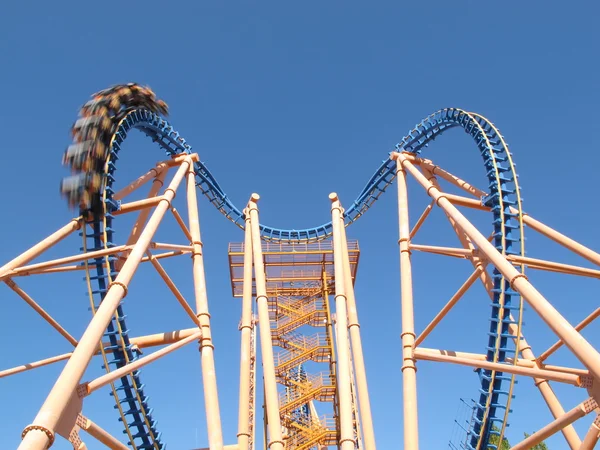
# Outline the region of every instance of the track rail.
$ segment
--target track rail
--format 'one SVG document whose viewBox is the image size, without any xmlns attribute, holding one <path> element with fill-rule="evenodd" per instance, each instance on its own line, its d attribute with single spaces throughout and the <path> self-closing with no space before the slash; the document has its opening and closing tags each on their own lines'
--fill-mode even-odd
<svg viewBox="0 0 600 450">
<path fill-rule="evenodd" d="M 124 427 L 124 432 L 129 438 L 128 444 L 135 450 L 151 449 L 164 450 L 166 446 L 161 439 L 161 434 L 157 430 L 157 423 L 152 416 L 152 410 L 148 405 L 148 398 L 144 392 L 144 386 L 140 379 L 141 370 L 136 370 L 111 384 L 111 394 L 115 401 L 115 407 L 118 411 Z M 112 200 L 113 191 L 112 187 L 120 145 L 126 137 L 117 131 L 111 139 L 109 157 L 104 168 L 106 180 L 102 196 L 105 207 L 105 214 L 96 217 L 86 225 L 93 231 L 88 235 L 86 227 L 82 233 L 84 252 L 113 248 L 113 217 L 111 213 L 118 208 Z M 112 366 L 117 369 L 134 361 L 139 357 L 139 353 L 135 352 L 129 340 L 129 331 L 126 324 L 126 316 L 121 302 L 104 335 L 109 342 L 109 346 L 101 349 L 105 369 L 110 372 Z M 110 285 L 118 273 L 114 263 L 119 259 L 115 256 L 105 256 L 84 263 L 86 268 L 86 278 L 90 300 L 90 306 L 94 314 L 107 292 Z M 92 280 L 96 280 L 97 290 L 92 289 Z M 109 360 L 107 350 L 112 350 L 112 360 Z M 95 275 L 91 276 L 94 269 Z M 123 123 L 122 119 L 119 126 Z"/>
<path fill-rule="evenodd" d="M 489 193 L 480 201 L 491 208 L 493 215 L 493 243 L 502 254 L 524 255 L 523 225 L 519 215 L 510 211 L 511 206 L 522 212 L 521 200 L 515 166 L 505 141 L 495 126 L 482 116 L 454 108 L 440 110 L 424 119 L 411 130 L 396 147 L 396 151 L 406 151 L 418 154 L 432 141 L 447 130 L 460 127 L 470 135 L 480 150 L 487 176 Z M 105 168 L 105 178 L 102 197 L 106 212 L 103 216 L 94 218 L 91 224 L 93 233 L 83 236 L 93 240 L 90 248 L 84 245 L 88 251 L 112 246 L 113 220 L 111 213 L 120 208 L 120 202 L 113 200 L 116 165 L 121 147 L 131 129 L 137 129 L 147 135 L 170 156 L 191 152 L 191 147 L 167 121 L 158 115 L 145 109 L 134 109 L 124 114 L 114 131 Z M 488 443 L 490 434 L 504 434 L 513 393 L 514 377 L 495 371 L 481 370 L 479 374 L 481 384 L 472 427 L 467 437 L 467 448 L 480 450 L 497 447 Z M 495 362 L 504 362 L 507 356 L 517 354 L 521 323 L 522 300 L 500 273 L 494 269 L 490 325 L 487 348 L 487 360 Z M 137 371 L 130 377 L 121 378 L 119 387 L 112 387 L 115 399 L 132 446 L 138 449 L 165 448 L 155 427 Z M 348 226 L 367 212 L 395 179 L 396 162 L 388 158 L 378 167 L 356 199 L 345 212 L 345 222 Z M 195 162 L 194 166 L 197 186 L 213 205 L 229 220 L 242 229 L 244 222 L 243 213 L 231 201 L 203 162 Z M 329 222 L 316 227 L 299 230 L 288 230 L 260 225 L 262 238 L 267 241 L 284 242 L 314 242 L 330 237 L 333 225 Z M 121 305 L 106 335 L 115 347 L 120 341 L 124 345 L 114 353 L 112 364 L 118 367 L 136 358 L 129 343 L 122 306 Z M 88 281 L 95 279 L 98 285 L 96 293 L 103 297 L 107 286 L 116 274 L 112 259 L 108 257 L 103 260 L 88 261 L 87 267 L 97 272 L 92 278 L 88 272 Z M 517 328 L 517 335 L 511 335 L 508 328 L 513 323 Z M 130 407 L 126 412 L 119 405 L 124 403 Z M 123 392 L 123 398 L 119 400 L 117 392 Z M 492 432 L 492 424 L 500 430 Z"/>
</svg>

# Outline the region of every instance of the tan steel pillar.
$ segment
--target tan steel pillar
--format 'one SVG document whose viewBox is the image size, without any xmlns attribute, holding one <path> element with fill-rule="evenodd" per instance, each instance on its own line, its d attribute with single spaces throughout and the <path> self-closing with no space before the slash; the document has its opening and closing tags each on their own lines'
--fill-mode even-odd
<svg viewBox="0 0 600 450">
<path fill-rule="evenodd" d="M 277 387 L 270 325 L 266 287 L 266 277 L 263 260 L 257 203 L 260 197 L 257 193 L 252 195 L 247 208 L 250 214 L 250 219 L 255 277 L 260 339 L 262 358 L 266 412 L 270 442 L 268 446 L 269 450 L 284 450 L 284 444 L 282 436 Z"/>
<path fill-rule="evenodd" d="M 376 450 L 376 445 L 375 438 L 365 366 L 355 297 L 348 251 L 346 231 L 343 219 L 340 213 L 340 233 L 344 266 L 344 284 L 346 296 L 348 313 L 348 325 L 352 347 L 352 359 L 354 364 L 359 408 L 362 425 L 364 445 L 364 450 Z"/>
<path fill-rule="evenodd" d="M 212 341 L 210 325 L 210 317 L 208 305 L 203 256 L 203 246 L 201 238 L 195 180 L 195 173 L 191 162 L 187 174 L 187 193 L 189 228 L 190 233 L 193 240 L 191 244 L 193 248 L 192 254 L 194 286 L 196 305 L 196 312 L 202 328 L 202 338 L 200 346 L 202 374 L 206 413 L 209 446 L 211 450 L 223 450 L 223 442 L 214 357 L 214 345 Z"/>
<path fill-rule="evenodd" d="M 246 209 L 245 214 L 244 266 L 244 270 L 241 327 L 240 325 L 241 337 L 240 379 L 238 430 L 238 444 L 239 450 L 248 450 L 251 439 L 249 417 L 250 419 L 250 400 L 251 354 L 252 312 L 252 239 L 250 217 Z"/>
<path fill-rule="evenodd" d="M 401 274 L 401 297 L 402 329 L 403 363 L 402 367 L 403 381 L 404 421 L 404 450 L 418 450 L 418 416 L 416 370 L 414 354 L 415 340 L 412 277 L 412 271 L 410 253 L 410 231 L 406 174 L 399 161 L 397 167 L 398 201 L 399 227 L 400 266 Z"/>
<path fill-rule="evenodd" d="M 340 229 L 342 214 L 340 203 L 336 194 L 332 192 L 329 196 L 332 203 L 331 207 L 333 231 L 335 286 L 336 319 L 338 366 L 338 381 L 340 428 L 340 439 L 339 446 L 341 450 L 352 450 L 356 448 L 352 420 L 352 403 L 350 369 L 350 360 L 347 309 L 347 300 L 346 296 L 343 251 L 343 243 Z"/>
<path fill-rule="evenodd" d="M 132 250 L 116 279 L 111 283 L 104 299 L 80 340 L 71 357 L 68 361 L 41 408 L 33 423 L 25 428 L 23 440 L 18 448 L 22 450 L 44 450 L 54 441 L 54 432 L 58 423 L 68 404 L 72 394 L 80 381 L 92 357 L 95 353 L 103 334 L 111 320 L 120 302 L 127 292 L 127 287 L 134 274 L 162 219 L 168 209 L 178 187 L 191 163 L 189 158 L 182 163 L 149 221 Z"/>
</svg>

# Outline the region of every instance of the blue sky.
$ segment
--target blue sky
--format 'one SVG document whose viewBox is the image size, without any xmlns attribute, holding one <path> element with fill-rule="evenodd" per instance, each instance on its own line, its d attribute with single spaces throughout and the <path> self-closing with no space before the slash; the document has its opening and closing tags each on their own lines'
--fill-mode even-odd
<svg viewBox="0 0 600 450">
<path fill-rule="evenodd" d="M 502 3 L 460 2 L 377 2 L 370 5 L 360 2 L 145 2 L 141 7 L 124 9 L 116 1 L 99 4 L 26 2 L 4 4 L 0 22 L 1 87 L 4 169 L 0 184 L 5 193 L 0 260 L 6 262 L 65 223 L 72 215 L 58 193 L 58 182 L 67 172 L 59 163 L 78 109 L 93 92 L 116 83 L 135 81 L 150 85 L 171 107 L 170 121 L 207 164 L 233 201 L 242 208 L 252 192 L 259 192 L 262 223 L 281 228 L 303 228 L 329 221 L 329 192 L 336 191 L 348 206 L 389 151 L 422 118 L 441 107 L 454 106 L 484 114 L 500 128 L 514 153 L 527 209 L 533 216 L 596 249 L 595 169 L 598 165 L 595 113 L 600 96 L 597 84 L 598 5 L 592 2 Z M 399 448 L 402 437 L 399 278 L 395 189 L 391 189 L 369 214 L 348 230 L 350 239 L 358 239 L 362 252 L 356 289 L 378 446 L 382 449 Z M 239 301 L 230 296 L 226 245 L 244 237 L 203 199 L 199 200 L 225 442 L 236 441 L 239 340 Z M 198 352 L 190 346 L 141 372 L 154 413 L 169 449 L 189 449 L 207 445 Z M 419 362 L 418 382 L 421 449 L 446 448 L 460 400 L 477 394 L 477 376 L 470 369 Z M 69 351 L 69 346 L 3 284 L 0 330 L 4 368 Z M 146 268 L 136 275 L 125 305 L 132 336 L 192 326 L 155 274 Z M 16 448 L 22 428 L 31 422 L 63 365 L 59 364 L 0 381 L 0 402 L 11 414 L 0 424 L 2 448 Z M 422 329 L 470 273 L 469 263 L 425 255 L 414 255 L 416 328 Z M 80 336 L 90 316 L 84 285 L 79 274 L 16 280 L 75 336 Z M 487 296 L 478 285 L 426 342 L 425 346 L 484 352 L 489 312 Z M 575 323 L 595 308 L 595 281 L 531 272 L 530 278 L 569 320 Z M 429 147 L 427 156 L 483 188 L 484 175 L 475 145 L 456 129 Z M 514 441 L 552 420 L 531 380 L 524 379 L 517 385 L 508 437 Z M 164 155 L 143 136 L 135 135 L 127 142 L 118 172 L 121 184 L 139 175 Z M 122 434 L 106 388 L 86 401 L 84 413 L 117 436 Z M 577 258 L 528 231 L 528 256 L 586 265 Z M 546 349 L 556 338 L 528 309 L 524 331 L 537 354 Z M 439 210 L 415 241 L 457 246 Z M 194 300 L 188 258 L 164 264 L 190 302 Z M 585 397 L 585 392 L 557 385 L 556 391 L 568 410 Z M 427 201 L 416 183 L 411 183 L 411 216 L 413 224 Z M 51 258 L 77 251 L 81 244 L 76 235 L 48 254 Z M 171 222 L 159 229 L 162 241 L 185 243 Z M 555 364 L 578 364 L 566 351 L 556 354 Z M 92 361 L 86 380 L 101 375 L 100 361 Z M 600 336 L 594 325 L 583 334 L 594 343 Z M 553 450 L 565 447 L 559 436 L 548 441 Z M 591 418 L 576 428 L 582 437 Z M 117 239 L 126 239 L 125 223 Z M 52 448 L 70 448 L 63 440 Z M 101 448 L 87 439 L 89 449 Z"/>
</svg>

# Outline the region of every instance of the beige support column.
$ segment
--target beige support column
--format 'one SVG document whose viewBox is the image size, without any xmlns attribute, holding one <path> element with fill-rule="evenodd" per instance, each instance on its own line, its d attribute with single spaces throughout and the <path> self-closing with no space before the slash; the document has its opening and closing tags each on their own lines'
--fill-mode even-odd
<svg viewBox="0 0 600 450">
<path fill-rule="evenodd" d="M 269 439 L 268 450 L 284 450 L 284 444 L 282 436 L 279 407 L 272 342 L 268 306 L 266 286 L 266 278 L 263 259 L 260 233 L 257 203 L 260 198 L 258 194 L 252 194 L 247 208 L 250 214 L 250 221 L 252 236 L 252 243 L 256 288 L 257 307 L 258 311 L 260 340 L 262 357 L 266 412 Z"/>
<path fill-rule="evenodd" d="M 352 360 L 354 364 L 354 374 L 356 378 L 358 401 L 363 433 L 364 447 L 365 450 L 375 450 L 376 446 L 370 401 L 360 331 L 350 264 L 346 232 L 343 219 L 340 213 L 340 232 L 344 265 L 344 284 L 346 296 L 348 313 L 348 325 L 352 347 Z"/>
<path fill-rule="evenodd" d="M 252 240 L 250 218 L 247 209 L 245 212 L 245 226 L 243 284 L 242 309 L 241 326 L 240 324 L 241 338 L 240 375 L 239 410 L 238 421 L 238 434 L 237 434 L 239 450 L 249 450 L 250 441 L 252 437 L 250 433 L 250 400 L 251 354 L 251 335 L 253 326 L 252 321 L 252 289 L 253 285 L 252 272 Z"/>
<path fill-rule="evenodd" d="M 80 340 L 71 357 L 68 361 L 32 424 L 26 427 L 23 432 L 23 440 L 18 448 L 22 450 L 44 450 L 53 444 L 56 428 L 72 396 L 100 342 L 103 334 L 111 320 L 120 302 L 127 292 L 127 287 L 134 274 L 160 223 L 168 209 L 178 187 L 191 163 L 189 157 L 181 165 L 165 193 L 161 202 L 155 210 L 117 277 L 110 285 L 105 297 Z"/>
<path fill-rule="evenodd" d="M 352 422 L 352 403 L 350 369 L 349 336 L 348 329 L 346 289 L 343 253 L 343 242 L 340 229 L 342 214 L 341 206 L 336 194 L 332 192 L 329 196 L 332 203 L 331 207 L 333 231 L 335 287 L 336 320 L 338 365 L 338 380 L 340 435 L 339 446 L 341 450 L 352 450 L 356 448 Z"/>
<path fill-rule="evenodd" d="M 414 354 L 415 340 L 412 277 L 412 273 L 410 253 L 410 236 L 406 174 L 399 161 L 397 167 L 398 201 L 400 262 L 401 278 L 402 343 L 403 351 L 403 363 L 402 367 L 403 383 L 404 423 L 404 450 L 418 450 L 418 416 L 416 370 Z"/>
<path fill-rule="evenodd" d="M 202 337 L 200 347 L 202 372 L 209 446 L 211 450 L 223 450 L 223 442 L 214 357 L 214 346 L 212 341 L 210 325 L 210 316 L 208 306 L 206 281 L 205 276 L 201 235 L 195 181 L 195 174 L 191 160 L 187 173 L 187 193 L 189 228 L 190 233 L 193 239 L 192 244 L 193 249 L 192 254 L 194 286 L 196 305 L 196 312 L 200 322 L 202 331 Z"/>
</svg>

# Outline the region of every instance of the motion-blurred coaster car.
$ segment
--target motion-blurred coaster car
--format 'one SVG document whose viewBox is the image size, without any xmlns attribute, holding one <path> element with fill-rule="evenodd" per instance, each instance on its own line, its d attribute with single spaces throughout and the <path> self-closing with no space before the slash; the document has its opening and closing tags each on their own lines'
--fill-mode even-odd
<svg viewBox="0 0 600 450">
<path fill-rule="evenodd" d="M 84 104 L 80 111 L 81 118 L 74 123 L 71 130 L 74 143 L 63 153 L 62 163 L 70 166 L 72 172 L 84 172 L 64 179 L 61 183 L 60 191 L 67 199 L 69 206 L 73 208 L 79 206 L 82 212 L 91 212 L 93 216 L 103 211 L 100 195 L 104 178 L 104 167 L 107 161 L 110 143 L 116 124 L 131 110 L 138 108 L 146 109 L 159 114 L 168 115 L 168 106 L 163 100 L 157 100 L 153 91 L 148 87 L 141 86 L 136 83 L 129 83 L 125 85 L 117 85 L 96 93 L 91 100 Z"/>
<path fill-rule="evenodd" d="M 72 171 L 82 171 L 87 172 L 93 169 L 97 169 L 102 166 L 106 158 L 106 147 L 104 143 L 100 141 L 89 140 L 81 143 L 74 144 L 68 147 L 63 156 L 63 165 L 70 165 Z"/>
<path fill-rule="evenodd" d="M 91 173 L 82 173 L 72 176 L 64 178 L 60 184 L 60 191 L 63 196 L 67 198 L 68 205 L 73 208 L 78 207 L 82 209 L 89 209 L 91 206 L 91 201 L 92 195 L 99 193 L 102 187 L 102 181 L 103 177 L 99 174 L 90 172 Z"/>
</svg>

